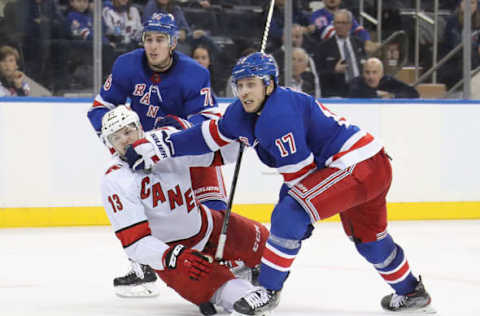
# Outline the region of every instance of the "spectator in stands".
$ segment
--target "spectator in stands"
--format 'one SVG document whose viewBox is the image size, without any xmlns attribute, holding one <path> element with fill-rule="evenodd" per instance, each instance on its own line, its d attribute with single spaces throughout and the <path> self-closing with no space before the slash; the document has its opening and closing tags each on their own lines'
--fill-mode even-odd
<svg viewBox="0 0 480 316">
<path fill-rule="evenodd" d="M 186 18 L 182 9 L 175 0 L 148 0 L 143 12 L 143 21 L 148 20 L 153 14 L 158 12 L 163 13 L 169 13 L 173 15 L 179 30 L 178 35 L 177 50 L 187 55 L 192 55 L 193 47 L 196 47 L 200 42 L 212 42 L 207 36 L 205 30 L 198 29 L 192 31 L 192 30 Z M 211 51 L 217 48 L 213 46 L 209 43 Z"/>
<path fill-rule="evenodd" d="M 192 58 L 196 60 L 200 64 L 204 67 L 208 69 L 210 73 L 211 83 L 213 90 L 215 96 L 223 96 L 225 92 L 224 91 L 225 86 L 224 82 L 220 83 L 216 75 L 215 59 L 215 55 L 212 51 L 209 45 L 204 44 L 200 44 L 193 48 L 192 54 Z"/>
<path fill-rule="evenodd" d="M 315 36 L 319 38 L 323 41 L 332 37 L 336 31 L 333 22 L 335 13 L 339 10 L 343 0 L 324 0 L 325 7 L 312 13 L 310 17 L 310 24 L 315 30 Z M 370 54 L 377 50 L 381 44 L 372 41 L 368 32 L 352 17 L 352 21 L 350 31 L 350 36 L 358 36 L 363 42 L 365 51 Z"/>
<path fill-rule="evenodd" d="M 210 1 L 206 0 L 192 0 L 192 2 L 198 4 L 200 7 L 205 8 L 209 8 L 211 5 Z"/>
<path fill-rule="evenodd" d="M 303 92 L 315 97 L 319 99 L 320 95 L 319 83 L 318 77 L 316 77 L 316 73 L 312 72 L 309 66 L 309 57 L 307 53 L 303 48 L 299 47 L 295 47 L 292 51 L 292 83 L 287 86 L 296 91 Z"/>
<path fill-rule="evenodd" d="M 0 48 L 0 96 L 28 96 L 30 92 L 30 87 L 26 81 L 24 73 L 18 70 L 17 62 L 19 58 L 19 53 L 13 48 L 9 46 L 4 46 Z"/>
<path fill-rule="evenodd" d="M 297 48 L 303 48 L 307 55 L 307 68 L 311 74 L 313 88 L 310 92 L 306 92 L 317 98 L 321 98 L 320 84 L 319 79 L 315 65 L 313 59 L 309 56 L 309 52 L 304 46 L 304 36 L 303 27 L 297 24 L 293 24 L 291 29 L 292 43 L 292 47 Z M 275 59 L 277 63 L 279 70 L 279 81 L 281 85 L 285 85 L 284 71 L 285 65 L 285 48 L 283 44 L 282 46 L 273 52 L 272 55 Z M 282 38 L 282 44 L 285 39 L 285 32 Z"/>
<path fill-rule="evenodd" d="M 275 0 L 274 9 L 272 18 L 270 26 L 269 40 L 272 52 L 278 48 L 282 45 L 282 41 L 284 26 L 284 12 L 285 0 Z M 298 1 L 292 1 L 293 9 L 292 23 L 302 26 L 303 33 L 308 34 L 314 30 L 313 26 L 309 28 L 309 21 L 308 16 L 300 9 Z M 267 16 L 270 5 L 270 1 L 267 1 L 264 8 L 265 16 Z"/>
<path fill-rule="evenodd" d="M 20 57 L 19 53 L 15 48 L 5 45 L 0 48 L 0 96 L 51 96 L 50 92 L 27 76 L 20 70 L 18 65 Z"/>
<path fill-rule="evenodd" d="M 63 74 L 57 72 L 58 68 L 55 60 L 62 60 L 62 51 L 56 46 L 57 41 L 65 38 L 64 17 L 60 12 L 57 4 L 55 0 L 24 0 L 22 1 L 9 2 L 4 8 L 5 16 L 5 23 L 9 25 L 8 29 L 12 32 L 9 37 L 9 42 L 14 42 L 19 44 L 22 48 L 24 59 L 24 67 L 34 79 L 45 84 L 53 85 L 55 80 L 59 82 L 64 81 Z"/>
<path fill-rule="evenodd" d="M 110 1 L 105 1 L 102 15 L 106 27 L 105 34 L 115 46 L 118 54 L 137 48 L 140 40 L 143 27 L 139 11 L 136 7 L 131 5 L 129 0 L 114 0 Z"/>
<path fill-rule="evenodd" d="M 89 10 L 89 0 L 69 0 L 69 9 L 67 15 L 67 22 L 68 32 L 73 39 L 90 40 L 93 38 L 93 20 Z"/>
<path fill-rule="evenodd" d="M 314 53 L 314 59 L 320 79 L 323 97 L 346 97 L 348 92 L 348 82 L 353 78 L 361 74 L 362 64 L 366 56 L 363 44 L 359 38 L 350 36 L 350 31 L 352 24 L 352 16 L 351 12 L 345 9 L 335 11 L 334 20 L 335 35 L 320 44 L 316 49 Z"/>
<path fill-rule="evenodd" d="M 148 1 L 144 8 L 143 12 L 142 21 L 147 21 L 154 13 L 158 12 L 165 13 L 169 13 L 173 15 L 177 24 L 179 31 L 178 38 L 180 41 L 184 41 L 189 33 L 191 33 L 190 27 L 184 15 L 182 8 L 173 0 L 148 0 Z"/>
<path fill-rule="evenodd" d="M 388 75 L 384 75 L 383 65 L 380 59 L 373 57 L 367 60 L 363 66 L 363 71 L 362 76 L 359 76 L 352 79 L 349 85 L 348 97 L 353 98 L 380 98 L 384 99 L 401 98 L 419 98 L 419 94 L 416 89 L 403 82 L 398 80 L 393 77 Z"/>
<path fill-rule="evenodd" d="M 68 57 L 66 58 L 67 64 L 63 65 L 67 73 L 72 75 L 67 76 L 68 83 L 66 85 L 65 89 L 82 89 L 93 88 L 93 31 L 93 19 L 88 0 L 69 0 L 69 7 L 67 13 L 67 21 L 66 26 L 69 40 L 64 47 L 65 53 Z M 102 66 L 104 79 L 109 74 L 115 57 L 114 48 L 116 44 L 108 40 L 106 36 L 103 36 L 102 57 Z"/>
<path fill-rule="evenodd" d="M 463 23 L 464 15 L 465 1 L 471 1 L 471 10 L 472 14 L 471 19 L 471 24 L 472 32 L 480 29 L 480 13 L 478 9 L 478 4 L 477 0 L 463 0 L 458 3 L 457 8 L 451 16 L 447 20 L 441 48 L 443 53 L 446 54 L 449 52 L 462 42 Z M 446 84 L 449 89 L 463 77 L 463 59 L 462 50 L 459 50 L 444 66 L 440 68 L 439 75 L 439 81 Z M 480 65 L 480 46 L 479 35 L 472 37 L 472 43 L 471 64 L 473 70 Z"/>
</svg>

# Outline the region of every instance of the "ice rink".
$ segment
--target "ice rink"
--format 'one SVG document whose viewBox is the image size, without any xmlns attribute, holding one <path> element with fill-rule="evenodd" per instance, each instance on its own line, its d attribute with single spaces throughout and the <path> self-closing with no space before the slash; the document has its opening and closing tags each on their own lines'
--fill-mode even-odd
<svg viewBox="0 0 480 316">
<path fill-rule="evenodd" d="M 0 229 L 0 316 L 77 316 L 109 316 L 200 315 L 197 307 L 185 301 L 158 281 L 162 292 L 158 298 L 124 299 L 114 296 L 111 279 L 125 273 L 129 266 L 120 244 L 108 226 L 92 226 L 90 227 Z M 358 316 L 389 315 L 380 309 L 380 299 L 391 291 L 370 265 L 365 262 L 356 252 L 354 246 L 344 235 L 340 223 L 319 223 L 312 238 L 306 241 L 292 268 L 292 272 L 284 288 L 280 305 L 273 315 L 278 316 Z M 389 230 L 394 238 L 404 249 L 414 273 L 422 275 L 426 287 L 432 296 L 437 315 L 446 316 L 480 316 L 480 220 L 466 221 L 430 221 L 390 222 Z"/>
</svg>

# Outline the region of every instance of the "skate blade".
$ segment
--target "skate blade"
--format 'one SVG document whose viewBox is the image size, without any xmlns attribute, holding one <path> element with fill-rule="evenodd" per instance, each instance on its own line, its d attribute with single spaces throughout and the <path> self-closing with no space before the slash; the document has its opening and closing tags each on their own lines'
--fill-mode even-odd
<svg viewBox="0 0 480 316">
<path fill-rule="evenodd" d="M 118 286 L 114 287 L 116 295 L 122 298 L 144 298 L 157 297 L 160 293 L 160 292 L 155 282 L 150 282 L 142 284 L 133 286 Z"/>
<path fill-rule="evenodd" d="M 418 310 L 419 311 L 415 311 L 412 313 L 423 314 L 436 314 L 437 312 L 434 308 L 429 305 L 430 306 L 427 306 Z"/>
<path fill-rule="evenodd" d="M 404 315 L 402 314 L 415 315 L 434 314 L 438 313 L 437 312 L 434 308 L 429 305 L 427 306 L 419 309 L 407 311 L 392 311 L 384 310 L 388 313 L 391 314 Z"/>
<path fill-rule="evenodd" d="M 261 312 L 255 315 L 256 316 L 273 316 L 273 311 L 263 311 L 265 312 Z M 251 315 L 242 314 L 235 311 L 234 311 L 229 315 L 232 316 L 249 316 Z"/>
</svg>

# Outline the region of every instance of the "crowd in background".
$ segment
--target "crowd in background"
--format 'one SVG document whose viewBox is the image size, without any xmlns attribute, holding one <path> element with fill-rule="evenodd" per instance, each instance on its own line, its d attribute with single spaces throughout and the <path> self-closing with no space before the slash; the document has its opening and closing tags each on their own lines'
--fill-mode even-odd
<svg viewBox="0 0 480 316">
<path fill-rule="evenodd" d="M 0 96 L 32 96 L 63 95 L 72 91 L 93 91 L 93 1 L 86 0 L 4 0 L 3 5 L 3 15 L 0 19 Z M 173 14 L 180 30 L 176 49 L 192 57 L 210 70 L 212 85 L 215 94 L 220 97 L 232 97 L 229 81 L 232 67 L 237 59 L 249 52 L 259 50 L 270 0 L 104 0 L 102 10 L 102 66 L 104 79 L 108 76 L 115 58 L 124 53 L 140 47 L 143 22 L 156 12 L 167 12 Z M 327 0 L 319 1 L 299 0 L 293 1 L 292 54 L 292 81 L 288 84 L 291 88 L 319 97 L 349 97 L 349 85 L 353 78 L 362 77 L 368 83 L 362 68 L 369 57 L 380 57 L 382 75 L 394 75 L 389 70 L 400 58 L 399 48 L 391 53 L 388 60 L 380 52 L 382 48 L 375 34 L 375 26 L 366 21 L 363 26 L 358 22 L 359 10 L 359 0 Z M 440 55 L 445 55 L 462 40 L 464 0 L 442 0 L 440 4 Z M 382 41 L 397 31 L 403 30 L 408 34 L 413 34 L 413 16 L 402 14 L 402 10 L 414 9 L 416 1 L 392 1 L 383 1 L 382 20 Z M 280 83 L 284 86 L 284 10 L 285 0 L 276 0 L 266 51 L 274 56 L 281 70 Z M 462 76 L 462 50 L 439 70 L 439 81 L 451 88 Z M 424 70 L 432 66 L 431 52 L 433 40 L 427 28 L 422 30 L 420 65 Z M 477 35 L 472 39 L 472 68 L 480 66 L 480 47 Z M 480 14 L 477 10 L 477 0 L 471 0 L 472 13 L 472 30 L 480 30 Z M 365 0 L 365 11 L 376 17 L 376 0 Z M 413 36 L 408 36 L 408 64 L 413 62 Z M 424 0 L 421 7 L 428 13 L 433 11 L 433 0 Z M 384 94 L 377 93 L 377 97 L 392 97 L 396 93 Z"/>
</svg>

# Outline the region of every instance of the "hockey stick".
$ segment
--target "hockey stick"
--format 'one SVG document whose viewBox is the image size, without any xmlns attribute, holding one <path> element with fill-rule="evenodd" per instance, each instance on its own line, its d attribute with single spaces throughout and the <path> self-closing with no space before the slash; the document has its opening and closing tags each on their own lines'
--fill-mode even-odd
<svg viewBox="0 0 480 316">
<path fill-rule="evenodd" d="M 238 155 L 236 161 L 232 182 L 230 193 L 221 232 L 219 238 L 215 256 L 215 258 L 218 262 L 222 260 L 227 237 L 227 232 L 232 208 L 233 200 L 235 192 L 240 169 L 243 154 L 244 150 L 244 145 L 241 141 Z M 268 13 L 264 32 L 261 45 L 261 50 L 262 54 L 265 50 L 272 17 L 275 0 L 271 0 L 271 1 Z"/>
</svg>

